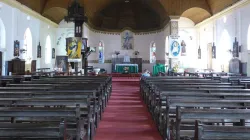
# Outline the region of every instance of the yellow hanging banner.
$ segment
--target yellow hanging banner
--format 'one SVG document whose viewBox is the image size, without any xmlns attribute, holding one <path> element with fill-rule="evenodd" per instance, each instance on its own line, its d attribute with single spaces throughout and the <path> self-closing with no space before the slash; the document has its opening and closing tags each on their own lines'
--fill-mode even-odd
<svg viewBox="0 0 250 140">
<path fill-rule="evenodd" d="M 74 37 L 70 37 L 72 38 L 66 38 L 67 52 L 68 58 L 70 63 L 71 62 L 77 61 L 81 60 L 81 53 L 82 43 L 82 39 L 80 38 Z"/>
</svg>

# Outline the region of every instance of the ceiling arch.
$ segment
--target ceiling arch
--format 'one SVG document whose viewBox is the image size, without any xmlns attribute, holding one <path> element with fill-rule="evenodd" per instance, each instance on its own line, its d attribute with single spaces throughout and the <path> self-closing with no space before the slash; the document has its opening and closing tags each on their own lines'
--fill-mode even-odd
<svg viewBox="0 0 250 140">
<path fill-rule="evenodd" d="M 131 2 L 138 1 L 149 5 L 153 13 L 155 13 L 160 16 L 160 20 L 161 24 L 160 23 L 159 28 L 163 23 L 168 21 L 169 16 L 179 16 L 183 15 L 192 18 L 196 23 L 200 22 L 206 18 L 215 14 L 241 0 L 128 0 Z M 65 12 L 68 6 L 73 0 L 16 0 L 44 16 L 57 23 L 63 20 L 63 17 L 66 16 L 67 12 Z M 102 21 L 102 11 L 111 5 L 114 5 L 118 3 L 122 3 L 125 4 L 125 0 L 78 0 L 85 9 L 85 13 L 91 23 L 94 26 L 100 27 Z M 192 16 L 187 13 L 197 13 L 202 12 L 200 16 Z"/>
<path fill-rule="evenodd" d="M 204 9 L 196 7 L 188 9 L 187 10 L 183 12 L 181 16 L 184 17 L 191 19 L 195 24 L 196 24 L 212 16 L 211 15 L 208 11 L 207 11 Z"/>
</svg>

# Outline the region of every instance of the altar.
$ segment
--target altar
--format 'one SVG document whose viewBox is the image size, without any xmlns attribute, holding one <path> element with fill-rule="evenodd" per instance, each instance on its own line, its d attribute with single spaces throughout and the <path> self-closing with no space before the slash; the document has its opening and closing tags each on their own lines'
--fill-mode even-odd
<svg viewBox="0 0 250 140">
<path fill-rule="evenodd" d="M 115 64 L 115 71 L 118 73 L 138 73 L 138 64 Z"/>
</svg>

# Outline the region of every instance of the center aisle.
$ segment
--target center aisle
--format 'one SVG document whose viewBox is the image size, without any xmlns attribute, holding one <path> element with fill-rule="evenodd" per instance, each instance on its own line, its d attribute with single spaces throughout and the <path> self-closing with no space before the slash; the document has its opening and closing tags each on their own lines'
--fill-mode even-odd
<svg viewBox="0 0 250 140">
<path fill-rule="evenodd" d="M 130 79 L 123 79 L 125 80 L 117 81 L 113 80 L 113 91 L 111 97 L 103 115 L 102 121 L 101 121 L 96 134 L 94 140 L 160 140 L 162 139 L 148 111 L 146 106 L 143 102 L 140 96 L 139 89 L 139 82 L 134 79 L 128 80 Z"/>
</svg>

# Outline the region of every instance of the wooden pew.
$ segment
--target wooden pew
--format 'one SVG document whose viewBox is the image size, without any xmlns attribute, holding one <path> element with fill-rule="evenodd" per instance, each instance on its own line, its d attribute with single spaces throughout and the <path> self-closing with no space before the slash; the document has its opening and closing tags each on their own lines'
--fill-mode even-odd
<svg viewBox="0 0 250 140">
<path fill-rule="evenodd" d="M 88 139 L 93 139 L 94 134 L 93 133 L 95 128 L 98 124 L 98 118 L 99 114 L 101 119 L 102 108 L 102 95 L 105 94 L 111 93 L 112 88 L 111 77 L 99 77 L 95 78 L 91 77 L 79 77 L 77 78 L 73 77 L 70 78 L 42 78 L 38 80 L 32 79 L 32 81 L 23 81 L 22 84 L 6 84 L 10 87 L 0 87 L 0 99 L 1 101 L 0 106 L 4 109 L 8 109 L 12 111 L 16 115 L 18 115 L 17 110 L 13 109 L 15 107 L 24 109 L 24 108 L 33 110 L 39 107 L 39 113 L 45 109 L 49 109 L 54 110 L 51 112 L 59 111 L 55 109 L 69 109 L 73 107 L 77 104 L 85 107 L 80 107 L 81 113 L 80 111 L 81 118 L 79 121 L 84 121 L 84 128 L 86 124 L 91 125 L 87 127 L 88 133 Z M 36 121 L 40 123 L 46 120 L 41 117 L 40 119 L 37 115 L 34 120 L 34 114 L 30 112 L 31 116 L 22 117 L 18 116 L 14 116 L 12 120 L 19 122 L 32 123 L 30 122 Z M 90 108 L 87 110 L 92 110 L 95 115 L 90 115 L 87 113 L 82 112 L 85 108 L 86 103 L 84 99 L 90 99 Z M 74 124 L 67 124 L 67 127 L 71 130 L 76 128 Z M 53 122 L 58 120 L 54 118 L 50 118 L 46 117 L 47 122 L 48 120 Z M 81 136 L 79 132 L 74 132 L 74 135 Z M 1 113 L 0 114 L 0 118 L 4 118 L 6 117 L 1 117 Z M 100 113 L 98 110 L 100 107 Z M 4 119 L 0 119 L 0 120 L 4 121 Z M 88 123 L 91 121 L 93 123 Z M 86 123 L 86 121 L 90 121 Z M 1 107 L 0 111 L 1 112 Z"/>
<path fill-rule="evenodd" d="M 223 140 L 221 139 L 228 140 L 249 140 L 250 136 L 250 127 L 242 126 L 218 126 L 212 125 L 214 126 L 208 125 L 203 125 L 201 122 L 197 121 L 196 120 L 194 140 Z"/>
<path fill-rule="evenodd" d="M 0 118 L 4 118 L 4 120 L 1 120 L 7 123 L 23 123 L 21 124 L 30 123 L 36 123 L 34 122 L 41 123 L 52 123 L 50 124 L 57 123 L 55 124 L 60 123 L 62 118 L 67 122 L 67 128 L 70 128 L 66 133 L 67 136 L 74 138 L 78 140 L 83 139 L 84 134 L 86 133 L 84 127 L 85 121 L 81 116 L 81 112 L 80 106 L 77 105 L 76 108 L 54 108 L 34 107 L 6 107 L 0 108 Z M 10 118 L 8 119 L 5 118 Z"/>
<path fill-rule="evenodd" d="M 15 139 L 22 140 L 28 140 L 26 139 L 33 140 L 41 139 L 60 140 L 67 140 L 66 133 L 67 130 L 65 126 L 66 125 L 64 121 L 62 121 L 58 124 L 50 124 L 46 123 L 42 124 L 26 124 L 18 123 L 20 124 L 8 123 L 0 123 L 0 139 L 5 140 L 11 140 Z"/>
<path fill-rule="evenodd" d="M 162 100 L 158 108 L 160 109 L 158 114 L 159 120 L 158 124 L 161 128 L 162 135 L 167 136 L 168 136 L 169 139 L 171 135 L 167 134 L 170 130 L 169 121 L 170 123 L 170 114 L 175 115 L 176 115 L 176 110 L 174 109 L 178 106 L 186 107 L 191 108 L 197 107 L 200 108 L 249 108 L 250 106 L 250 98 L 247 99 L 249 100 L 237 100 L 217 99 L 211 99 L 209 100 L 205 98 L 195 99 L 190 99 L 177 97 L 173 97 L 169 96 L 170 97 L 167 97 L 165 102 L 163 101 Z"/>
<path fill-rule="evenodd" d="M 53 91 L 51 92 L 58 91 L 66 91 L 71 92 L 78 91 L 78 94 L 80 91 L 85 92 L 83 91 L 92 92 L 96 92 L 96 97 L 100 103 L 103 111 L 107 104 L 108 100 L 109 97 L 111 93 L 110 88 L 107 88 L 103 86 L 98 83 L 97 84 L 91 83 L 84 83 L 84 87 L 82 84 L 75 84 L 69 83 L 71 84 L 30 84 L 32 85 L 26 84 L 17 85 L 15 84 L 6 85 L 11 87 L 0 87 L 0 91 L 4 90 L 7 91 L 38 91 Z"/>
<path fill-rule="evenodd" d="M 200 106 L 211 108 L 208 106 L 217 107 L 222 106 L 226 107 L 226 108 L 230 107 L 237 108 L 245 107 L 249 107 L 249 100 L 250 90 L 241 89 L 237 89 L 238 88 L 245 87 L 241 85 L 237 86 L 231 86 L 236 89 L 231 89 L 229 87 L 225 87 L 233 85 L 231 83 L 227 83 L 223 84 L 217 81 L 213 80 L 208 82 L 204 82 L 198 79 L 192 80 L 194 79 L 182 79 L 172 80 L 160 78 L 160 80 L 154 79 L 153 80 L 143 79 L 141 81 L 141 92 L 147 92 L 150 94 L 154 94 L 158 96 L 147 96 L 152 102 L 145 102 L 151 106 L 154 106 L 154 111 L 151 112 L 154 118 L 158 118 L 156 114 L 161 117 L 162 112 L 157 113 L 157 109 L 162 111 L 167 102 L 166 100 L 167 98 L 171 100 L 172 107 L 175 107 L 177 105 L 191 107 L 191 106 L 196 107 Z M 200 85 L 204 87 L 204 89 L 191 89 L 186 87 L 191 85 L 191 87 L 196 87 L 196 85 Z M 219 84 L 218 89 L 214 89 L 213 86 L 218 86 L 215 84 Z M 194 100 L 201 100 L 199 101 L 195 105 Z M 151 87 L 156 83 L 157 88 Z M 164 118 L 162 118 L 161 123 L 157 123 L 160 124 L 163 122 Z M 182 86 L 174 86 L 178 84 Z M 230 99 L 233 103 L 229 102 Z M 193 80 L 196 82 L 190 82 Z M 228 101 L 222 101 L 226 99 Z M 169 129 L 164 131 L 168 131 L 169 133 Z M 184 86 L 186 88 L 183 88 L 183 84 Z M 211 102 L 212 106 L 211 104 L 207 102 Z M 185 125 L 181 127 L 186 127 Z M 234 100 L 237 99 L 238 101 Z M 167 114 L 166 112 L 163 113 Z M 189 83 L 194 83 L 190 84 Z M 173 88 L 168 88 L 171 87 Z"/>
<path fill-rule="evenodd" d="M 94 116 L 94 109 L 93 105 L 91 108 L 91 102 L 90 104 L 89 98 L 81 99 L 73 99 L 69 98 L 65 99 L 51 98 L 27 98 L 28 99 L 22 98 L 6 98 L 8 99 L 1 98 L 0 101 L 0 106 L 11 107 L 32 107 L 59 108 L 74 108 L 78 105 L 80 108 L 80 113 L 81 117 L 84 117 L 85 123 L 86 124 L 84 124 L 87 131 L 87 138 L 89 139 L 93 137 L 95 132 L 94 133 L 95 130 L 96 116 Z M 27 121 L 32 121 L 28 118 L 26 118 Z M 17 119 L 16 119 L 16 121 L 21 121 Z M 24 117 L 20 118 L 23 119 Z M 38 118 L 37 121 L 39 121 Z"/>
<path fill-rule="evenodd" d="M 195 122 L 195 120 L 206 120 L 204 119 L 211 120 L 217 120 L 221 119 L 221 120 L 225 119 L 240 120 L 245 119 L 243 120 L 250 119 L 250 110 L 242 109 L 193 109 L 181 108 L 179 105 L 176 110 L 176 116 L 175 127 L 174 129 L 176 130 L 175 137 L 176 135 L 176 140 L 180 140 L 181 134 L 180 136 L 180 131 L 181 121 L 184 119 L 189 119 L 190 122 L 192 119 L 194 124 Z"/>
</svg>

